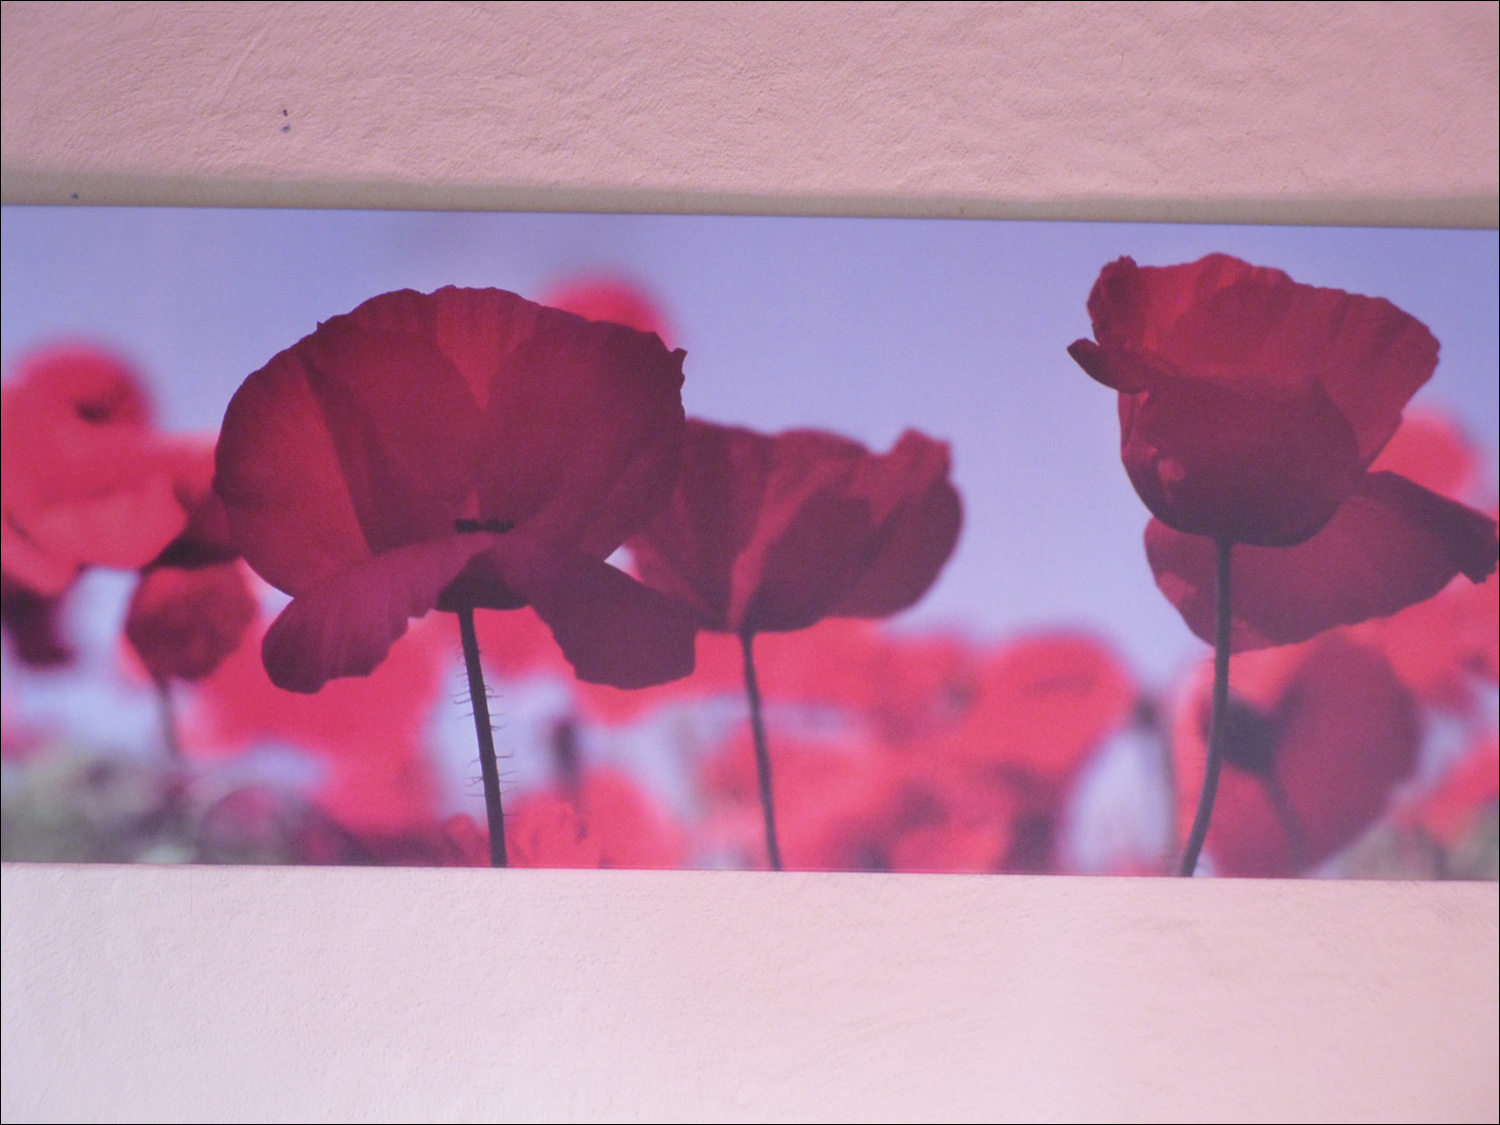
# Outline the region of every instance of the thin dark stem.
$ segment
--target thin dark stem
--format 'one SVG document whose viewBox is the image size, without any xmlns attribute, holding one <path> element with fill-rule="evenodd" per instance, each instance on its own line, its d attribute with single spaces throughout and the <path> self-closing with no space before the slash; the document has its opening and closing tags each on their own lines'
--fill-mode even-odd
<svg viewBox="0 0 1500 1125">
<path fill-rule="evenodd" d="M 1209 826 L 1223 757 L 1226 713 L 1228 701 L 1231 624 L 1231 602 L 1230 579 L 1232 542 L 1218 539 L 1216 547 L 1215 610 L 1215 654 L 1212 710 L 1207 761 L 1203 785 L 1190 833 L 1182 857 L 1178 875 L 1191 877 L 1196 869 Z"/>
<path fill-rule="evenodd" d="M 181 762 L 182 756 L 175 716 L 175 707 L 170 682 L 166 677 L 155 679 L 156 685 L 163 742 L 169 758 L 174 762 Z"/>
<path fill-rule="evenodd" d="M 491 862 L 494 867 L 507 867 L 504 824 L 497 762 L 472 608 L 457 610 L 479 752 L 489 832 Z"/>
<path fill-rule="evenodd" d="M 744 676 L 749 706 L 756 759 L 760 798 L 763 814 L 767 854 L 771 868 L 778 871 L 783 869 L 776 829 L 773 794 L 772 771 L 763 719 L 761 698 L 753 658 L 753 633 L 746 632 L 740 635 L 744 662 Z"/>
<path fill-rule="evenodd" d="M 1308 846 L 1306 833 L 1285 789 L 1272 773 L 1263 777 L 1263 785 L 1272 808 L 1287 838 L 1293 869 L 1300 874 L 1309 866 L 1310 851 Z"/>
</svg>

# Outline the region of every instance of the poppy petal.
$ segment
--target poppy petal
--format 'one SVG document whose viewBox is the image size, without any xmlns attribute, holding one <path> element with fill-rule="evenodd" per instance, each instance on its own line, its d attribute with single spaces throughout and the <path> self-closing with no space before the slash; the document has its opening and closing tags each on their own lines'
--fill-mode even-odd
<svg viewBox="0 0 1500 1125">
<path fill-rule="evenodd" d="M 1195 262 L 1165 267 L 1140 267 L 1125 257 L 1103 268 L 1087 304 L 1099 346 L 1110 354 L 1107 363 L 1073 356 L 1095 378 L 1108 383 L 1098 372 L 1122 370 L 1127 358 L 1159 366 L 1163 372 L 1296 392 L 1317 386 L 1328 396 L 1355 432 L 1362 461 L 1368 463 L 1396 430 L 1405 402 L 1433 375 L 1439 345 L 1425 325 L 1386 300 L 1297 283 L 1281 270 L 1254 266 L 1224 254 L 1210 254 Z"/>
<path fill-rule="evenodd" d="M 1233 647 L 1236 651 L 1300 642 L 1332 627 L 1385 616 L 1435 595 L 1459 572 L 1479 583 L 1496 567 L 1496 522 L 1390 472 L 1368 473 L 1357 490 L 1320 532 L 1299 546 L 1278 548 L 1236 547 L 1232 555 Z M 1195 634 L 1211 643 L 1214 631 L 1214 543 L 1208 537 L 1185 535 L 1153 519 L 1146 529 L 1146 552 L 1160 589 L 1179 611 Z"/>
<path fill-rule="evenodd" d="M 371 330 L 352 315 L 332 318 L 294 347 L 331 437 L 365 538 L 374 553 L 453 532 L 453 519 L 463 515 L 474 490 L 473 475 L 481 418 L 479 407 L 459 371 L 439 347 L 434 335 Z M 373 298 L 366 306 L 379 306 L 419 295 L 403 292 Z"/>
<path fill-rule="evenodd" d="M 682 678 L 693 671 L 697 619 L 688 607 L 637 582 L 627 574 L 583 552 L 523 535 L 501 536 L 489 556 L 507 587 L 525 598 L 550 629 L 580 680 L 623 688 L 646 687 Z"/>
<path fill-rule="evenodd" d="M 751 538 L 770 469 L 772 441 L 743 428 L 715 425 L 689 418 L 684 434 L 683 471 L 667 506 L 646 531 L 629 542 L 637 573 L 652 587 L 689 604 L 700 614 L 705 628 L 732 632 L 728 619 L 731 579 L 736 557 Z"/>
<path fill-rule="evenodd" d="M 958 493 L 947 478 L 947 459 L 944 447 L 940 474 L 923 494 L 901 503 L 882 527 L 880 535 L 862 560 L 862 571 L 851 586 L 828 611 L 835 616 L 886 617 L 909 607 L 926 593 L 953 552 L 962 523 L 962 506 Z"/>
<path fill-rule="evenodd" d="M 505 358 L 490 387 L 478 477 L 482 515 L 529 527 L 540 536 L 571 543 L 602 560 L 663 507 L 678 477 L 684 422 L 680 396 L 684 352 L 668 352 L 657 337 L 611 323 L 589 321 L 561 310 L 541 308 L 537 315 L 534 333 Z"/>
<path fill-rule="evenodd" d="M 502 537 L 482 533 L 454 535 L 386 552 L 331 576 L 298 595 L 267 631 L 261 650 L 266 670 L 276 687 L 310 694 L 319 690 L 327 681 L 336 677 L 369 675 L 382 661 L 393 643 L 407 631 L 409 619 L 422 616 L 435 607 L 440 593 L 465 567 L 474 556 L 492 547 Z"/>
<path fill-rule="evenodd" d="M 230 400 L 216 452 L 215 491 L 226 506 L 233 535 L 247 562 L 268 582 L 295 597 L 372 556 L 363 534 L 339 457 L 301 360 L 290 350 L 278 354 L 268 365 L 249 377 Z"/>
</svg>

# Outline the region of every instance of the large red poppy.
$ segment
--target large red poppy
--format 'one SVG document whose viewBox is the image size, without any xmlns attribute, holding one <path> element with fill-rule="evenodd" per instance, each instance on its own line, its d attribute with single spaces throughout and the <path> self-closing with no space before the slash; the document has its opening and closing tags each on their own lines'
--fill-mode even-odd
<svg viewBox="0 0 1500 1125">
<path fill-rule="evenodd" d="M 1420 710 L 1377 649 L 1358 644 L 1339 632 L 1308 643 L 1234 658 L 1234 690 L 1225 719 L 1225 763 L 1206 846 L 1222 874 L 1284 876 L 1309 870 L 1351 843 L 1384 813 L 1395 786 L 1413 770 L 1421 739 Z M 1207 668 L 1178 714 L 1174 736 L 1181 827 L 1186 830 L 1203 776 L 1209 720 Z"/>
<path fill-rule="evenodd" d="M 247 562 L 295 599 L 267 633 L 262 655 L 274 683 L 293 690 L 314 692 L 332 677 L 369 674 L 412 618 L 439 609 L 532 607 L 548 623 L 581 679 L 633 687 L 682 676 L 692 667 L 692 624 L 679 607 L 602 561 L 665 504 L 677 472 L 683 422 L 680 398 L 682 352 L 668 352 L 657 336 L 540 306 L 505 291 L 449 288 L 425 296 L 408 290 L 382 295 L 330 320 L 247 379 L 229 405 L 218 449 L 216 486 Z"/>
<path fill-rule="evenodd" d="M 630 544 L 642 581 L 694 608 L 702 628 L 743 635 L 805 628 L 828 616 L 883 617 L 908 607 L 924 594 L 953 550 L 962 520 L 959 496 L 949 480 L 948 446 L 909 430 L 888 455 L 873 455 L 856 442 L 825 432 L 792 431 L 773 436 L 690 419 L 684 444 L 682 475 L 666 509 Z"/>
<path fill-rule="evenodd" d="M 1191 264 L 1144 269 L 1127 257 L 1105 266 L 1089 298 L 1096 341 L 1078 340 L 1068 350 L 1090 376 L 1119 392 L 1123 460 L 1131 482 L 1156 519 L 1146 531 L 1147 552 L 1159 585 L 1198 635 L 1212 640 L 1215 541 L 1235 544 L 1232 576 L 1235 649 L 1293 643 L 1330 627 L 1385 615 L 1430 597 L 1459 572 L 1480 582 L 1496 565 L 1495 521 L 1391 472 L 1368 470 L 1398 427 L 1403 406 L 1436 368 L 1438 344 L 1424 325 L 1385 300 L 1297 284 L 1285 274 L 1215 253 Z"/>
</svg>

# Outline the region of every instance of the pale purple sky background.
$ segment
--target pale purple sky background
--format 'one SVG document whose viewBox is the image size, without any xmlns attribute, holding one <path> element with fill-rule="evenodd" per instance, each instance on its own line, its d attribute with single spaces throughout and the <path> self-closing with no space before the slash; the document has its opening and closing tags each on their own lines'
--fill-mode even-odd
<svg viewBox="0 0 1500 1125">
<path fill-rule="evenodd" d="M 554 283 L 582 274 L 614 274 L 637 280 L 663 304 L 688 355 L 684 399 L 689 414 L 769 430 L 808 425 L 841 431 L 883 451 L 909 426 L 950 442 L 967 516 L 958 551 L 928 598 L 899 619 L 906 628 L 955 627 L 984 638 L 1054 625 L 1089 626 L 1116 644 L 1148 680 L 1160 683 L 1202 649 L 1153 586 L 1139 538 L 1148 517 L 1120 468 L 1114 395 L 1087 378 L 1064 353 L 1071 340 L 1091 334 L 1084 302 L 1101 266 L 1125 253 L 1142 264 L 1173 265 L 1218 250 L 1286 271 L 1298 281 L 1386 297 L 1428 324 L 1443 344 L 1437 375 L 1416 399 L 1458 415 L 1484 449 L 1493 483 L 1500 412 L 1500 239 L 1491 231 L 753 217 L 11 207 L 3 211 L 0 358 L 7 376 L 24 351 L 58 337 L 91 338 L 134 359 L 151 382 L 164 427 L 181 430 L 213 430 L 242 378 L 327 319 L 378 293 L 406 286 L 426 292 L 446 284 L 505 287 L 535 299 Z"/>
</svg>

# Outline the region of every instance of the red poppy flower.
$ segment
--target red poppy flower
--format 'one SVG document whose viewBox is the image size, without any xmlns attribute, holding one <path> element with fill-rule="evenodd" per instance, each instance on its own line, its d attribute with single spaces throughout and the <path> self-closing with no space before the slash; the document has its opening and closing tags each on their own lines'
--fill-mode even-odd
<svg viewBox="0 0 1500 1125">
<path fill-rule="evenodd" d="M 229 405 L 218 449 L 216 489 L 225 503 L 234 535 L 251 567 L 295 599 L 267 633 L 263 658 L 275 684 L 292 690 L 314 692 L 332 677 L 369 674 L 413 617 L 438 609 L 532 607 L 547 622 L 580 678 L 632 687 L 681 676 L 692 668 L 692 627 L 681 610 L 602 560 L 657 513 L 676 479 L 682 430 L 681 352 L 669 353 L 657 337 L 540 306 L 503 291 L 446 288 L 427 296 L 410 291 L 385 294 L 330 320 L 247 379 Z"/>
<path fill-rule="evenodd" d="M 1413 771 L 1421 737 L 1419 710 L 1383 655 L 1336 632 L 1304 645 L 1235 657 L 1232 673 L 1234 688 L 1226 718 L 1225 762 L 1206 846 L 1222 874 L 1284 876 L 1308 870 L 1350 844 L 1384 813 L 1395 786 Z M 1206 669 L 1178 714 L 1174 735 L 1181 826 L 1186 830 L 1203 776 L 1209 715 Z"/>
<path fill-rule="evenodd" d="M 803 629 L 828 616 L 883 617 L 908 607 L 926 592 L 955 546 L 961 522 L 960 498 L 948 479 L 948 447 L 909 430 L 888 455 L 873 455 L 855 442 L 828 433 L 794 430 L 773 437 L 692 419 L 688 424 L 681 478 L 668 506 L 630 545 L 643 581 L 693 607 L 704 629 L 742 634 Z"/>
<path fill-rule="evenodd" d="M 88 346 L 64 344 L 23 359 L 16 376 L 0 392 L 0 474 L 3 478 L 3 513 L 0 530 L 4 575 L 13 583 L 49 599 L 65 591 L 81 568 L 93 565 L 135 570 L 149 562 L 184 528 L 188 518 L 176 491 L 182 450 L 150 428 L 150 408 L 136 375 L 118 358 Z"/>
<path fill-rule="evenodd" d="M 1147 530 L 1147 552 L 1159 585 L 1199 636 L 1212 640 L 1215 541 L 1238 545 L 1233 560 L 1234 649 L 1299 642 L 1329 627 L 1385 615 L 1434 595 L 1458 572 L 1479 583 L 1496 566 L 1495 522 L 1393 473 L 1367 470 L 1397 429 L 1406 400 L 1430 377 L 1437 361 L 1437 343 L 1425 326 L 1385 300 L 1297 284 L 1284 274 L 1216 253 L 1188 265 L 1144 269 L 1125 257 L 1104 268 L 1090 295 L 1089 309 L 1097 341 L 1078 340 L 1068 350 L 1089 375 L 1119 392 L 1124 467 L 1156 521 Z"/>
</svg>

